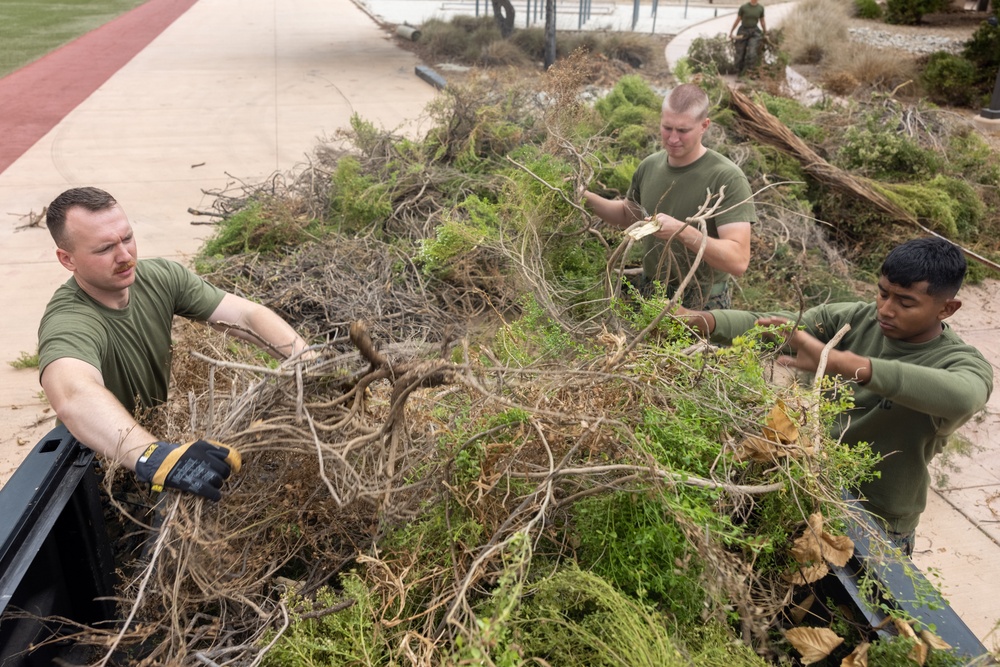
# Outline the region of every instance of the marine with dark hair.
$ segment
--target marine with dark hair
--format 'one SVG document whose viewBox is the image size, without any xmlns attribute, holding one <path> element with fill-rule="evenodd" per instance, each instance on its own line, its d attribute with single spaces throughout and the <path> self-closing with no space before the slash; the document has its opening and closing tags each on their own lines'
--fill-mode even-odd
<svg viewBox="0 0 1000 667">
<path fill-rule="evenodd" d="M 788 334 L 787 342 L 794 354 L 778 358 L 779 363 L 804 372 L 816 373 L 824 346 L 847 324 L 851 328 L 828 356 L 825 374 L 840 377 L 854 388 L 854 406 L 839 416 L 833 435 L 850 444 L 866 442 L 881 459 L 876 468 L 881 476 L 858 487 L 864 507 L 881 519 L 889 537 L 908 555 L 912 553 L 915 530 L 925 506 L 930 478 L 927 466 L 955 431 L 984 407 L 993 389 L 993 368 L 978 350 L 967 344 L 944 322 L 962 306 L 957 294 L 966 274 L 966 260 L 958 247 L 941 238 L 923 238 L 906 242 L 893 249 L 882 263 L 875 302 L 827 304 L 810 309 L 801 315 L 801 328 Z M 758 313 L 730 310 L 696 312 L 681 308 L 676 314 L 696 331 L 719 343 L 728 343 L 756 325 L 783 325 L 798 319 L 791 313 Z"/>
<path fill-rule="evenodd" d="M 157 491 L 170 487 L 218 501 L 223 481 L 240 467 L 240 458 L 234 448 L 204 439 L 184 444 L 161 441 L 136 421 L 136 413 L 151 410 L 167 400 L 171 361 L 171 328 L 175 315 L 203 322 L 259 346 L 281 360 L 302 355 L 309 345 L 278 315 L 264 306 L 214 287 L 178 263 L 163 259 L 138 259 L 135 236 L 127 216 L 114 197 L 99 188 L 87 187 L 65 190 L 48 207 L 46 223 L 56 245 L 56 258 L 73 276 L 54 292 L 39 326 L 39 380 L 57 416 L 81 443 L 136 472 L 137 477 Z"/>
</svg>

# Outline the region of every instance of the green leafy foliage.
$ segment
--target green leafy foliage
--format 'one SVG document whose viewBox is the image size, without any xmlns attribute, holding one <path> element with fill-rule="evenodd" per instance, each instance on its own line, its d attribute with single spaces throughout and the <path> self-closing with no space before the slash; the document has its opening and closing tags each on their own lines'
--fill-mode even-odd
<svg viewBox="0 0 1000 667">
<path fill-rule="evenodd" d="M 526 657 L 532 658 L 539 664 L 564 665 L 587 665 L 595 667 L 616 667 L 623 664 L 647 667 L 678 667 L 691 664 L 663 630 L 668 621 L 662 615 L 641 605 L 620 592 L 599 575 L 574 568 L 567 568 L 536 584 L 533 596 L 516 617 L 517 641 Z"/>
<path fill-rule="evenodd" d="M 648 127 L 651 137 L 655 136 L 658 126 L 662 102 L 662 98 L 656 94 L 645 80 L 637 75 L 628 75 L 621 78 L 610 93 L 595 103 L 595 108 L 607 125 L 607 132 L 612 133 L 618 132 L 628 126 Z"/>
<path fill-rule="evenodd" d="M 241 254 L 274 253 L 285 251 L 307 241 L 313 241 L 326 234 L 325 225 L 317 220 L 303 216 L 287 203 L 272 198 L 255 201 L 222 221 L 215 235 L 206 242 L 201 251 L 204 256 L 228 256 Z"/>
<path fill-rule="evenodd" d="M 393 210 L 390 194 L 392 186 L 391 179 L 384 179 L 364 173 L 358 160 L 350 156 L 346 156 L 338 161 L 337 168 L 332 177 L 332 187 L 330 197 L 330 207 L 333 217 L 345 231 L 362 232 L 370 229 L 390 216 Z"/>
<path fill-rule="evenodd" d="M 941 104 L 964 106 L 971 102 L 975 93 L 974 83 L 977 77 L 976 66 L 968 59 L 948 52 L 940 51 L 930 55 L 921 73 L 921 80 L 931 100 Z"/>
<path fill-rule="evenodd" d="M 15 369 L 21 369 L 38 368 L 39 364 L 39 356 L 37 350 L 34 354 L 22 351 L 16 359 L 7 363 Z"/>
<path fill-rule="evenodd" d="M 456 260 L 475 252 L 486 240 L 496 240 L 499 229 L 499 211 L 496 205 L 483 199 L 476 195 L 471 195 L 457 207 L 449 212 L 449 216 L 436 228 L 434 237 L 422 240 L 416 259 L 426 273 L 445 277 L 456 268 Z"/>
<path fill-rule="evenodd" d="M 884 12 L 880 4 L 875 0 L 854 0 L 855 15 L 860 18 L 871 20 L 882 20 Z"/>
<path fill-rule="evenodd" d="M 889 180 L 900 179 L 909 179 L 934 174 L 940 168 L 940 158 L 932 151 L 921 147 L 912 139 L 902 133 L 869 126 L 867 127 L 850 127 L 843 136 L 841 145 L 837 154 L 838 160 L 845 168 L 858 171 L 872 178 Z"/>
<path fill-rule="evenodd" d="M 916 640 L 911 638 L 901 637 L 896 637 L 889 640 L 880 641 L 871 645 L 868 652 L 868 664 L 883 667 L 910 667 L 915 664 L 914 660 L 911 656 L 915 648 Z M 924 663 L 925 667 L 966 667 L 970 664 L 968 660 L 946 651 L 930 650 L 927 659 Z"/>
<path fill-rule="evenodd" d="M 736 72 L 732 43 L 722 33 L 713 37 L 696 37 L 692 42 L 688 50 L 687 57 L 688 64 L 692 71 L 710 74 L 732 74 Z"/>
<path fill-rule="evenodd" d="M 887 0 L 886 7 L 886 19 L 888 23 L 905 24 L 919 24 L 924 15 L 945 10 L 949 5 L 948 0 Z"/>
<path fill-rule="evenodd" d="M 357 573 L 349 573 L 340 578 L 343 590 L 339 593 L 329 588 L 321 588 L 314 596 L 305 597 L 292 593 L 288 594 L 288 606 L 293 610 L 289 630 L 277 639 L 276 644 L 266 653 L 262 664 L 266 667 L 325 667 L 332 664 L 372 667 L 391 664 L 391 647 L 386 644 L 384 635 L 377 628 L 377 612 L 372 594 Z M 350 603 L 342 610 L 312 615 L 345 603 Z"/>
<path fill-rule="evenodd" d="M 964 181 L 939 174 L 924 184 L 893 184 L 878 187 L 891 200 L 920 219 L 926 220 L 935 228 L 947 236 L 953 238 L 970 238 L 977 231 L 985 212 L 984 206 L 975 191 Z"/>
<path fill-rule="evenodd" d="M 977 73 L 977 84 L 980 90 L 988 96 L 992 90 L 998 68 L 1000 68 L 1000 21 L 996 26 L 987 21 L 983 21 L 966 45 L 961 55 L 975 65 Z M 998 9 L 994 3 L 993 14 L 994 18 L 998 17 Z"/>
<path fill-rule="evenodd" d="M 592 188 L 619 195 L 626 191 L 638 161 L 655 148 L 660 98 L 645 81 L 627 76 L 596 108 L 616 140 L 590 144 L 594 115 L 533 106 L 519 90 L 476 89 L 475 96 L 452 90 L 441 95 L 433 114 L 439 123 L 422 139 L 397 140 L 359 119 L 351 125 L 359 153 L 338 158 L 330 183 L 328 218 L 309 232 L 367 236 L 399 225 L 393 248 L 422 269 L 409 271 L 429 296 L 443 285 L 474 285 L 469 291 L 516 287 L 492 308 L 503 315 L 451 352 L 456 383 L 410 399 L 405 437 L 431 454 L 395 481 L 417 497 L 402 520 L 386 505 L 361 518 L 379 531 L 373 546 L 363 545 L 358 570 L 341 581 L 357 615 L 335 614 L 352 628 L 307 615 L 343 597 L 324 589 L 310 605 L 292 599 L 298 615 L 275 651 L 273 665 L 391 664 L 427 638 L 426 664 L 676 664 L 740 667 L 764 662 L 735 637 L 751 590 L 737 580 L 749 573 L 762 585 L 788 571 L 788 542 L 808 512 L 822 510 L 836 524 L 838 507 L 828 500 L 870 474 L 876 459 L 864 442 L 848 448 L 829 436 L 853 402 L 847 387 L 826 383 L 820 398 L 803 388 L 775 386 L 768 361 L 776 353 L 767 331 L 754 330 L 723 349 L 695 350 L 691 332 L 669 316 L 627 355 L 613 355 L 663 312 L 668 300 L 660 289 L 646 299 L 625 287 L 626 298 L 609 303 L 601 287 L 610 253 L 622 239 L 616 232 L 596 227 L 576 208 L 582 164 L 594 169 Z M 917 215 L 954 234 L 973 234 L 990 220 L 990 203 L 976 186 L 996 183 L 997 169 L 988 148 L 968 133 L 950 135 L 944 155 L 902 131 L 902 112 L 886 100 L 869 113 L 842 135 L 838 124 L 824 124 L 823 109 L 806 107 L 772 94 L 758 98 L 801 138 L 840 150 L 835 159 L 866 176 L 892 176 L 891 191 Z M 831 278 L 820 249 L 806 246 L 782 217 L 782 238 L 769 248 L 758 285 L 744 277 L 738 298 L 751 308 L 853 298 L 849 276 Z M 817 183 L 778 189 L 765 208 L 797 219 L 850 220 L 837 230 L 872 239 L 869 223 L 881 215 L 841 192 L 821 197 Z M 764 462 L 739 458 L 734 452 L 745 438 L 760 434 L 779 396 L 819 454 Z M 798 161 L 772 148 L 750 144 L 732 134 L 717 140 L 757 183 L 807 179 Z M 719 132 L 737 127 L 735 112 L 722 108 L 712 115 Z M 732 484 L 775 485 L 781 489 L 748 496 L 725 487 Z M 713 99 L 725 99 L 721 82 L 703 80 Z M 288 523 L 288 540 L 306 534 L 305 525 Z M 459 577 L 472 582 L 452 608 Z M 739 563 L 739 576 L 725 577 L 724 563 Z M 385 407 L 374 399 L 365 409 L 374 413 Z M 551 128 L 579 128 L 557 136 Z"/>
<path fill-rule="evenodd" d="M 775 116 L 795 134 L 809 142 L 822 143 L 827 137 L 826 131 L 818 121 L 819 112 L 815 108 L 809 107 L 794 99 L 771 94 L 762 91 L 756 94 L 756 101 L 763 104 L 769 113 Z"/>
<path fill-rule="evenodd" d="M 705 591 L 698 580 L 704 566 L 682 529 L 673 519 L 676 508 L 669 506 L 666 498 L 652 492 L 649 497 L 621 494 L 584 499 L 574 507 L 574 533 L 579 541 L 577 557 L 582 567 L 603 577 L 631 596 L 654 603 L 666 610 L 681 624 L 690 624 L 697 620 L 704 605 Z"/>
<path fill-rule="evenodd" d="M 992 149 L 980 133 L 968 127 L 965 131 L 957 132 L 950 135 L 946 149 L 945 154 L 949 164 L 951 173 L 961 175 L 967 182 L 994 187 L 1000 186 L 1000 163 L 996 160 Z"/>
<path fill-rule="evenodd" d="M 522 299 L 520 316 L 512 322 L 501 327 L 496 334 L 496 351 L 501 354 L 504 361 L 520 365 L 528 365 L 538 360 L 564 358 L 576 356 L 583 348 L 569 333 L 549 316 L 539 305 L 533 296 L 527 295 Z"/>
</svg>

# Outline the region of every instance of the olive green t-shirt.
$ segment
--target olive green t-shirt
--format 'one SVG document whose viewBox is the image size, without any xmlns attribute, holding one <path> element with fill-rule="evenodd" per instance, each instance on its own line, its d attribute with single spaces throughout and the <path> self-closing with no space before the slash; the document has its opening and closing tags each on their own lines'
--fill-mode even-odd
<svg viewBox="0 0 1000 667">
<path fill-rule="evenodd" d="M 867 442 L 875 453 L 884 458 L 876 465 L 882 476 L 859 486 L 866 508 L 884 519 L 892 532 L 905 533 L 914 530 L 925 507 L 930 477 L 927 464 L 942 450 L 951 434 L 983 408 L 993 389 L 993 368 L 980 352 L 966 343 L 947 325 L 938 337 L 923 343 L 907 343 L 887 338 L 881 332 L 873 303 L 844 303 L 820 306 L 806 311 L 800 320 L 806 331 L 825 344 L 846 324 L 852 325 L 837 347 L 871 359 L 871 379 L 864 385 L 853 384 L 854 406 L 839 416 L 833 437 L 840 437 L 848 444 Z M 763 314 L 731 310 L 712 311 L 716 321 L 711 340 L 726 343 L 750 329 Z M 796 313 L 776 313 L 795 321 Z"/>
<path fill-rule="evenodd" d="M 738 11 L 738 16 L 741 20 L 741 27 L 748 28 L 757 28 L 760 20 L 764 15 L 764 6 L 760 4 L 754 5 L 748 2 L 741 5 Z"/>
<path fill-rule="evenodd" d="M 111 309 L 97 302 L 84 292 L 73 277 L 57 289 L 46 308 L 38 332 L 40 378 L 47 365 L 59 358 L 72 358 L 84 361 L 100 370 L 105 385 L 131 414 L 136 407 L 151 408 L 165 401 L 167 397 L 171 360 L 171 328 L 174 314 L 197 320 L 207 320 L 226 294 L 175 262 L 163 259 L 148 259 L 137 262 L 135 280 L 129 288 L 129 304 L 123 309 Z"/>
<path fill-rule="evenodd" d="M 706 200 L 709 192 L 716 196 L 725 185 L 724 201 L 719 208 L 720 213 L 707 220 L 708 236 L 719 239 L 718 227 L 735 222 L 755 223 L 757 219 L 749 183 L 742 170 L 726 157 L 709 148 L 706 153 L 692 164 L 680 168 L 669 166 L 667 151 L 660 151 L 643 160 L 633 175 L 628 197 L 640 205 L 646 214 L 664 213 L 683 221 L 697 213 Z M 657 280 L 671 288 L 678 286 L 688 272 L 697 254 L 677 242 L 669 244 L 664 240 L 648 236 L 642 240 L 643 274 L 646 281 Z M 711 267 L 703 260 L 696 272 L 695 277 L 685 290 L 683 305 L 700 310 L 709 298 L 725 291 L 728 285 L 729 274 Z"/>
</svg>

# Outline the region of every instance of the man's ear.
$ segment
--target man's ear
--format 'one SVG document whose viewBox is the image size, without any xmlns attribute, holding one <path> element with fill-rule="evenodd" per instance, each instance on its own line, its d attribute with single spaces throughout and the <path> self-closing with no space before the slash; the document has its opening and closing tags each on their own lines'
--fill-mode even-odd
<svg viewBox="0 0 1000 667">
<path fill-rule="evenodd" d="M 62 266 L 71 272 L 75 270 L 75 264 L 70 253 L 61 248 L 57 247 L 56 252 L 57 258 Z"/>
<path fill-rule="evenodd" d="M 962 304 L 961 300 L 956 298 L 949 298 L 944 303 L 938 315 L 938 319 L 942 321 L 952 316 L 956 312 L 958 311 Z"/>
</svg>

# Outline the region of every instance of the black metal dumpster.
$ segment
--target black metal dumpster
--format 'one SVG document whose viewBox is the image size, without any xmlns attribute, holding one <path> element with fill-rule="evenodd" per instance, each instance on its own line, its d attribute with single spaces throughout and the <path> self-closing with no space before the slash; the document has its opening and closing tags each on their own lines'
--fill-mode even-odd
<svg viewBox="0 0 1000 667">
<path fill-rule="evenodd" d="M 114 583 L 114 560 L 106 529 L 98 488 L 99 476 L 95 469 L 93 452 L 76 441 L 64 427 L 57 427 L 38 443 L 0 492 L 0 667 L 50 667 L 58 657 L 68 661 L 87 659 L 67 636 L 77 629 L 70 624 L 58 621 L 58 617 L 91 625 L 114 620 L 115 606 L 111 599 Z"/>
</svg>

